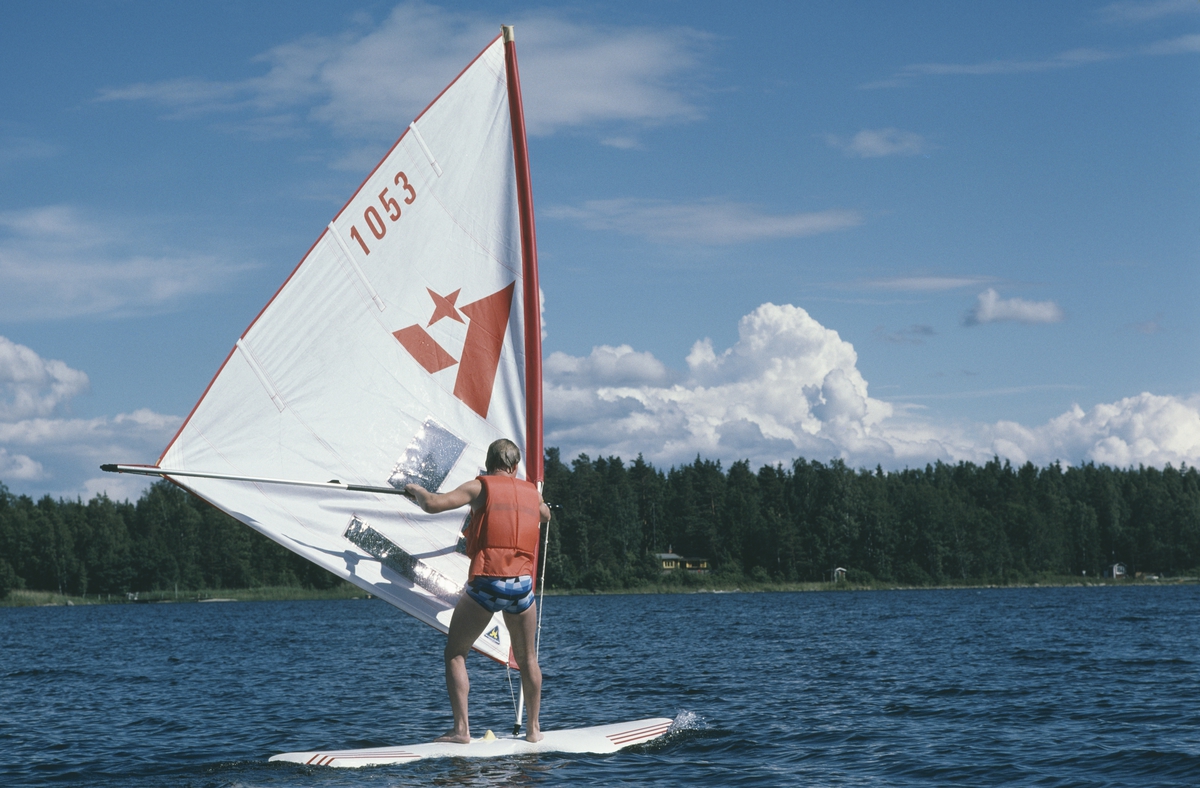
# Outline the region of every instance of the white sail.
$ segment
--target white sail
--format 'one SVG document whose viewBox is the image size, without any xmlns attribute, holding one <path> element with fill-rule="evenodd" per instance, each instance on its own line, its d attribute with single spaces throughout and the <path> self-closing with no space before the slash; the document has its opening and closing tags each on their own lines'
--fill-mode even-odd
<svg viewBox="0 0 1200 788">
<path fill-rule="evenodd" d="M 411 125 L 328 227 L 236 345 L 157 465 L 164 469 L 400 488 L 410 480 L 445 492 L 482 472 L 487 445 L 501 436 L 517 442 L 525 459 L 519 475 L 541 481 L 540 356 L 535 253 L 515 55 L 511 40 L 496 38 Z M 467 573 L 468 559 L 456 549 L 466 510 L 427 516 L 403 496 L 257 482 L 178 476 L 170 478 L 275 541 L 444 632 Z M 509 661 L 509 639 L 499 614 L 474 647 L 498 661 Z"/>
</svg>

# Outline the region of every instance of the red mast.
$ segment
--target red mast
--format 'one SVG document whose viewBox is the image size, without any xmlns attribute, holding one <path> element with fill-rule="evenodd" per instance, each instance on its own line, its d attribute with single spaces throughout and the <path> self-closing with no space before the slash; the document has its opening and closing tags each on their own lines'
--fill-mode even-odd
<svg viewBox="0 0 1200 788">
<path fill-rule="evenodd" d="M 513 26 L 502 26 L 515 166 L 523 272 L 523 284 L 527 426 L 525 460 L 528 480 L 540 484 L 544 477 L 541 332 L 536 237 L 527 144 Z"/>
</svg>

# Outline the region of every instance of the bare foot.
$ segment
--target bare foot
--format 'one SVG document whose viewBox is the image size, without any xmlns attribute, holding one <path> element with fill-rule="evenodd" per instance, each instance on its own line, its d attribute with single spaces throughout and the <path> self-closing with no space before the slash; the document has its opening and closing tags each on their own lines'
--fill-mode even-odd
<svg viewBox="0 0 1200 788">
<path fill-rule="evenodd" d="M 542 740 L 544 736 L 539 729 L 530 729 L 525 737 L 527 741 L 532 742 L 537 742 Z"/>
<path fill-rule="evenodd" d="M 441 743 L 452 743 L 469 744 L 471 740 L 469 733 L 463 734 L 459 734 L 452 730 L 451 731 L 435 739 L 434 742 Z"/>
</svg>

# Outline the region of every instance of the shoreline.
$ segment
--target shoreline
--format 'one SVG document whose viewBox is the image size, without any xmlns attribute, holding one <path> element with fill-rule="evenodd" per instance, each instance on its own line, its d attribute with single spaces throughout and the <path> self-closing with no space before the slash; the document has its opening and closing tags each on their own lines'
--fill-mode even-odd
<svg viewBox="0 0 1200 788">
<path fill-rule="evenodd" d="M 970 583 L 921 586 L 879 582 L 865 583 L 834 582 L 778 583 L 709 583 L 695 582 L 645 585 L 633 588 L 600 590 L 578 589 L 547 589 L 543 595 L 549 597 L 568 596 L 722 593 L 844 592 L 995 589 L 1000 588 L 1029 588 L 1171 586 L 1200 584 L 1200 577 L 1144 579 L 1090 579 L 1085 581 L 1077 578 L 1057 576 L 1043 579 L 1004 583 Z M 230 603 L 242 601 L 308 601 L 358 599 L 374 599 L 372 595 L 346 582 L 330 589 L 309 589 L 297 587 L 266 587 L 242 589 L 208 589 L 185 591 L 158 591 L 124 595 L 69 595 L 53 592 L 13 589 L 7 598 L 0 600 L 0 607 L 86 606 L 112 604 L 153 604 Z"/>
</svg>

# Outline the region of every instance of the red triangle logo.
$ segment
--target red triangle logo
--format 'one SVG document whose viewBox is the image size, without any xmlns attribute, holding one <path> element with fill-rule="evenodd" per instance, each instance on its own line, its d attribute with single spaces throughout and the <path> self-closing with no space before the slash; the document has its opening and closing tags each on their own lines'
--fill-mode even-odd
<svg viewBox="0 0 1200 788">
<path fill-rule="evenodd" d="M 454 301 L 460 291 L 456 291 L 446 298 L 428 290 L 435 303 L 433 323 L 444 316 L 461 321 L 455 311 L 465 315 L 469 320 L 461 361 L 456 360 L 418 323 L 393 332 L 393 336 L 428 373 L 435 374 L 457 363 L 459 367 L 453 394 L 481 417 L 486 418 L 510 316 L 515 286 L 515 281 L 501 290 L 455 310 Z"/>
</svg>

